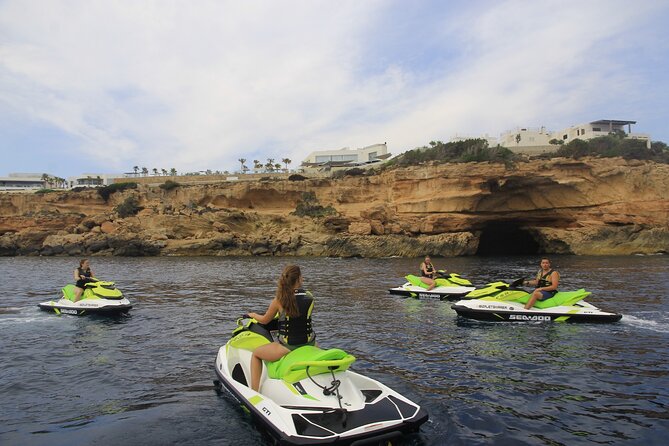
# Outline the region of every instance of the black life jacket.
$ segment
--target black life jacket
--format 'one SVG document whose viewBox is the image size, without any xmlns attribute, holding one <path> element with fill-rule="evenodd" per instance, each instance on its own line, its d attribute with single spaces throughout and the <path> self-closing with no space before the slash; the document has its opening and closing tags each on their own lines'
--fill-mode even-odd
<svg viewBox="0 0 669 446">
<path fill-rule="evenodd" d="M 432 275 L 433 271 L 434 273 L 434 268 L 432 264 L 430 262 L 429 264 L 425 264 L 425 270 L 426 270 L 428 275 Z M 427 277 L 425 272 L 422 269 L 421 271 L 421 276 L 423 276 Z"/>
<path fill-rule="evenodd" d="M 314 298 L 303 290 L 296 290 L 295 295 L 299 316 L 293 317 L 288 317 L 284 311 L 279 312 L 278 328 L 279 342 L 283 344 L 294 345 L 300 345 L 313 342 L 315 338 L 315 334 L 312 328 L 311 316 L 314 305 Z"/>
<path fill-rule="evenodd" d="M 550 280 L 549 279 L 553 272 L 552 268 L 544 275 L 542 275 L 542 271 L 540 270 L 537 275 L 537 288 L 546 287 L 548 287 L 552 285 L 552 281 Z"/>
<path fill-rule="evenodd" d="M 78 268 L 77 268 L 79 276 L 83 276 L 86 278 L 91 278 L 92 276 L 90 268 L 88 268 L 85 270 L 84 270 L 80 267 Z"/>
</svg>

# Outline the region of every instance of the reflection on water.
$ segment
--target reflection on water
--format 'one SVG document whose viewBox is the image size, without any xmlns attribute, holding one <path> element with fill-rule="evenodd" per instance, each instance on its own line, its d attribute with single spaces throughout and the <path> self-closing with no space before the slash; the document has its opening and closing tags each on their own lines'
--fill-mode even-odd
<svg viewBox="0 0 669 446">
<path fill-rule="evenodd" d="M 116 318 L 60 317 L 37 310 L 36 303 L 56 297 L 77 263 L 77 258 L 0 258 L 0 323 L 2 360 L 0 364 L 0 444 L 86 444 L 95 442 L 138 444 L 263 444 L 263 437 L 227 392 L 217 396 L 211 384 L 216 351 L 227 339 L 239 315 L 249 311 L 263 312 L 274 295 L 277 277 L 287 262 L 298 262 L 302 268 L 306 285 L 317 297 L 314 321 L 320 345 L 347 349 L 359 359 L 352 368 L 381 381 L 423 405 L 431 416 L 419 434 L 405 438 L 405 444 L 661 444 L 668 429 L 669 377 L 667 295 L 669 291 L 669 257 L 610 258 L 555 257 L 552 264 L 562 273 L 561 289 L 585 288 L 593 292 L 591 303 L 625 314 L 621 322 L 613 325 L 507 324 L 482 323 L 457 318 L 447 302 L 393 298 L 386 290 L 403 282 L 403 275 L 416 272 L 420 259 L 132 258 L 92 258 L 97 276 L 115 281 L 135 305 L 128 316 Z M 527 257 L 498 258 L 432 258 L 436 266 L 458 272 L 478 285 L 500 279 L 509 281 L 536 273 L 539 259 Z"/>
</svg>

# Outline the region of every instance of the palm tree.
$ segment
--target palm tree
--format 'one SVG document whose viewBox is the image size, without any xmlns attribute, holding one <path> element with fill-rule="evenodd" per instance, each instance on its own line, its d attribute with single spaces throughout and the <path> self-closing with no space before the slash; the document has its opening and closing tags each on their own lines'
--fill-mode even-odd
<svg viewBox="0 0 669 446">
<path fill-rule="evenodd" d="M 241 164 L 241 171 L 244 173 L 246 168 L 245 163 L 247 160 L 243 158 L 238 159 L 238 160 Z"/>
<path fill-rule="evenodd" d="M 168 171 L 166 169 L 162 168 L 161 171 L 163 176 L 167 176 L 168 175 Z"/>
<path fill-rule="evenodd" d="M 286 173 L 288 170 L 288 165 L 293 161 L 288 158 L 283 158 L 282 161 L 285 164 L 286 168 L 285 166 Z"/>
<path fill-rule="evenodd" d="M 147 176 L 149 171 L 148 170 L 146 167 L 142 167 L 141 169 L 142 173 L 143 176 Z"/>
<path fill-rule="evenodd" d="M 274 165 L 274 169 L 277 171 L 279 171 L 281 167 L 281 164 L 279 163 L 275 163 Z"/>
<path fill-rule="evenodd" d="M 254 170 L 256 173 L 260 170 L 261 170 L 263 166 L 261 162 L 258 160 L 253 160 L 254 166 Z"/>
<path fill-rule="evenodd" d="M 133 170 L 135 174 L 135 176 L 138 176 L 139 168 L 138 166 L 134 166 L 133 169 Z"/>
<path fill-rule="evenodd" d="M 274 169 L 274 159 L 269 158 L 268 157 L 267 162 L 265 165 L 267 171 L 272 172 Z"/>
<path fill-rule="evenodd" d="M 41 177 L 41 179 L 44 183 L 44 189 L 50 182 L 51 178 L 48 174 L 44 173 L 43 173 Z"/>
<path fill-rule="evenodd" d="M 171 168 L 170 171 L 170 175 L 173 176 L 177 176 L 177 172 L 176 168 Z"/>
<path fill-rule="evenodd" d="M 154 176 L 157 176 L 158 174 L 158 169 L 156 168 L 154 168 L 152 169 Z"/>
</svg>

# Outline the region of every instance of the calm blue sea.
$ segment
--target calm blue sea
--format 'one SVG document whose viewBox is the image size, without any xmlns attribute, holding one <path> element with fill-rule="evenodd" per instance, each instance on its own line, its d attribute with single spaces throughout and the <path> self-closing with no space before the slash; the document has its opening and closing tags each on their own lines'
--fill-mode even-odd
<svg viewBox="0 0 669 446">
<path fill-rule="evenodd" d="M 117 444 L 134 445 L 267 444 L 253 423 L 228 394 L 217 395 L 212 384 L 216 351 L 227 340 L 238 316 L 247 311 L 263 312 L 273 296 L 277 277 L 285 264 L 296 261 L 302 268 L 306 285 L 317 299 L 313 320 L 321 347 L 341 347 L 359 358 L 352 369 L 379 380 L 427 408 L 431 420 L 417 434 L 404 438 L 404 445 L 518 444 L 537 445 L 666 445 L 669 428 L 669 256 L 627 257 L 563 257 L 552 258 L 562 276 L 562 289 L 585 288 L 593 292 L 590 303 L 625 314 L 621 322 L 608 325 L 469 322 L 458 318 L 447 302 L 390 297 L 386 289 L 402 284 L 404 274 L 416 273 L 420 259 L 240 258 L 92 258 L 92 268 L 98 277 L 114 281 L 136 306 L 127 317 L 114 318 L 60 316 L 40 311 L 36 303 L 56 297 L 60 288 L 70 279 L 78 258 L 0 258 L 0 445 L 66 445 Z M 432 258 L 436 266 L 457 272 L 478 284 L 532 275 L 538 269 L 539 257 Z"/>
</svg>

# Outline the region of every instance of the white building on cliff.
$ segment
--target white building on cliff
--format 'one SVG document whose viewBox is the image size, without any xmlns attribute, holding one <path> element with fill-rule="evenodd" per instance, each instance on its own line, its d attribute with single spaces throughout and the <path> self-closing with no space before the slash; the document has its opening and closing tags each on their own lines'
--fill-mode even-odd
<svg viewBox="0 0 669 446">
<path fill-rule="evenodd" d="M 375 144 L 361 148 L 356 149 L 344 148 L 336 150 L 324 150 L 311 152 L 302 162 L 302 168 L 306 171 L 338 168 L 365 167 L 376 165 L 390 156 L 387 150 L 387 145 L 385 142 L 380 144 Z"/>
<path fill-rule="evenodd" d="M 613 120 L 600 120 L 591 122 L 575 125 L 559 131 L 551 131 L 543 127 L 538 128 L 520 127 L 503 132 L 498 139 L 489 137 L 488 135 L 475 137 L 487 140 L 490 147 L 498 144 L 515 152 L 533 155 L 556 150 L 556 145 L 549 142 L 553 140 L 561 141 L 566 144 L 575 139 L 587 140 L 619 131 L 625 132 L 626 138 L 643 140 L 650 149 L 651 140 L 650 135 L 631 132 L 631 126 L 637 121 Z M 456 136 L 450 141 L 459 141 L 472 138 L 465 138 L 461 136 Z"/>
</svg>

